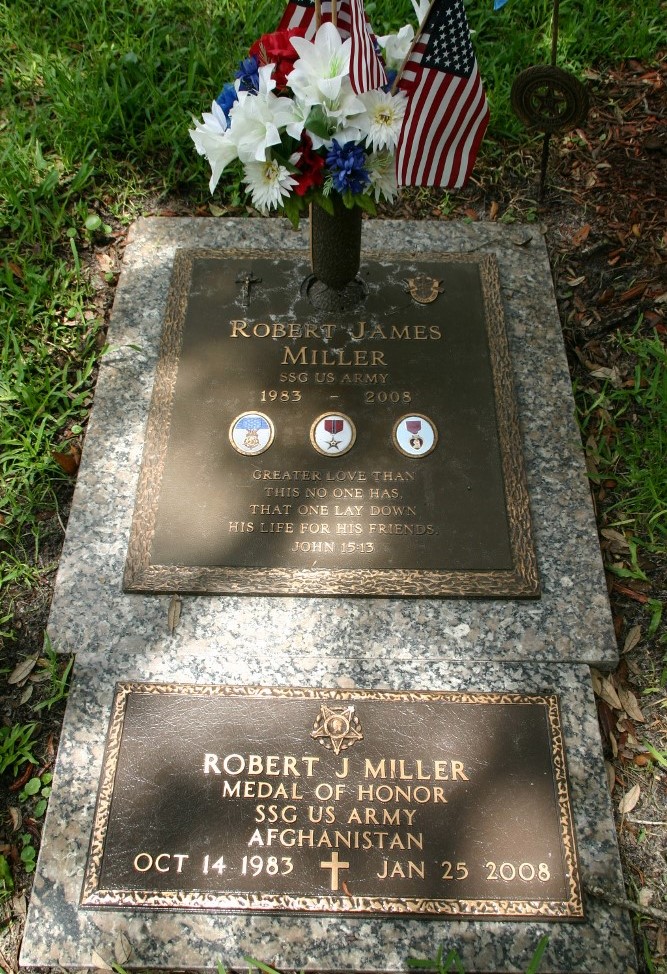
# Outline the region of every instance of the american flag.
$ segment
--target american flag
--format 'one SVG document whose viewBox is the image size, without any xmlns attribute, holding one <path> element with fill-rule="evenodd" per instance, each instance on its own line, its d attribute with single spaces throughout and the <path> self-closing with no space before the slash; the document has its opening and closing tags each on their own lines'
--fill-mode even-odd
<svg viewBox="0 0 667 974">
<path fill-rule="evenodd" d="M 372 33 L 363 8 L 363 0 L 333 0 L 336 8 L 338 30 L 344 40 L 350 37 L 352 41 L 350 65 L 350 79 L 353 90 L 358 94 L 387 84 L 386 74 L 375 49 Z M 312 41 L 316 33 L 315 14 L 315 5 L 313 0 L 290 0 L 278 27 L 279 30 L 298 28 L 305 32 L 305 38 Z M 322 22 L 332 21 L 332 0 L 322 0 L 321 8 Z"/>
<path fill-rule="evenodd" d="M 462 0 L 434 0 L 396 86 L 407 94 L 409 100 L 396 155 L 396 171 L 399 185 L 462 187 L 469 177 L 488 122 L 489 112 L 470 39 L 470 34 Z"/>
</svg>

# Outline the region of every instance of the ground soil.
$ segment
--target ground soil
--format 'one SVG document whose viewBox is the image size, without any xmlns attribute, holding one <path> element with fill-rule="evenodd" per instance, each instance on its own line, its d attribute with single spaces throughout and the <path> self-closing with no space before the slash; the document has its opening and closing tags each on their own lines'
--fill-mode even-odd
<svg viewBox="0 0 667 974">
<path fill-rule="evenodd" d="M 507 144 L 502 159 L 479 163 L 470 186 L 464 192 L 445 194 L 409 189 L 379 216 L 394 217 L 538 223 L 547 236 L 563 332 L 573 381 L 578 388 L 601 392 L 605 381 L 632 383 L 636 363 L 622 341 L 634 332 L 665 338 L 667 220 L 666 203 L 667 137 L 665 127 L 665 70 L 630 60 L 608 71 L 588 73 L 591 108 L 587 121 L 576 131 L 552 137 L 546 185 L 541 199 L 538 190 L 542 141 L 536 137 L 528 148 Z M 619 486 L 612 475 L 600 478 L 590 455 L 593 495 L 605 563 L 615 567 L 608 575 L 610 601 L 622 662 L 614 674 L 594 674 L 603 744 L 626 883 L 626 895 L 635 925 L 641 974 L 667 971 L 667 627 L 658 610 L 667 595 L 667 555 L 664 548 L 640 549 L 638 565 L 646 578 L 633 577 L 631 535 L 618 525 Z M 40 579 L 32 589 L 2 593 L 2 606 L 13 609 L 13 639 L 5 641 L 0 679 L 0 717 L 6 726 L 35 720 L 34 703 L 53 695 L 53 673 L 43 649 L 43 636 L 75 476 L 60 492 L 58 511 L 46 516 L 39 557 Z M 40 725 L 34 751 L 37 763 L 15 777 L 4 775 L 0 795 L 0 852 L 10 863 L 15 892 L 1 905 L 0 964 L 7 973 L 15 970 L 32 876 L 22 866 L 20 836 L 29 834 L 38 847 L 42 819 L 34 817 L 35 799 L 20 798 L 27 779 L 53 767 L 64 702 L 39 712 Z M 88 267 L 96 289 L 99 314 L 108 316 L 123 250 L 124 232 L 122 228 L 90 249 Z M 154 204 L 153 215 L 212 215 L 209 208 L 181 196 Z M 14 683 L 7 680 L 26 656 L 36 658 L 31 672 Z M 647 750 L 646 742 L 664 757 L 661 762 Z M 606 432 L 613 437 L 614 416 Z M 228 216 L 246 212 L 229 208 Z"/>
</svg>

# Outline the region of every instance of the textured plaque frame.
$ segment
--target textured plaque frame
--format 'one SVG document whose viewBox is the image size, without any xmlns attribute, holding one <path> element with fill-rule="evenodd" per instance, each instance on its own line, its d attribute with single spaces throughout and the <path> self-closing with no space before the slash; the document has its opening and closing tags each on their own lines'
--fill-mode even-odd
<svg viewBox="0 0 667 974">
<path fill-rule="evenodd" d="M 362 307 L 343 313 L 317 312 L 299 288 L 308 275 L 307 262 L 270 253 L 185 250 L 176 253 L 124 575 L 125 591 L 295 595 L 538 598 L 539 584 L 512 371 L 495 257 L 475 254 L 438 254 L 412 259 L 397 255 L 367 255 L 363 276 L 368 296 Z M 323 481 L 331 477 L 363 477 L 364 515 L 318 525 L 318 515 L 295 516 L 297 503 L 266 503 L 271 512 L 263 521 L 247 512 L 263 510 L 261 489 L 286 487 L 286 482 L 252 482 L 253 467 L 263 474 L 296 471 Z M 246 360 L 237 354 L 241 343 L 229 341 L 230 321 L 247 321 L 247 329 L 290 325 L 294 319 L 328 330 L 323 341 L 295 341 L 280 360 L 276 340 L 245 342 Z M 310 359 L 332 363 L 337 339 L 347 329 L 350 360 L 365 363 L 347 371 L 376 378 L 366 366 L 374 355 L 389 357 L 391 388 L 340 388 L 341 369 L 313 366 Z M 354 414 L 356 444 L 343 456 L 323 457 L 313 449 L 311 422 L 326 416 Z M 218 351 L 221 371 L 229 367 L 229 395 L 217 377 L 220 389 L 208 396 L 200 365 L 178 382 L 183 349 L 207 364 L 210 349 L 227 341 Z M 445 342 L 374 342 L 352 340 L 362 320 L 367 334 L 378 325 L 389 332 L 396 321 L 421 337 L 436 328 Z M 396 439 L 401 418 L 431 427 L 438 446 L 413 457 Z M 251 456 L 234 447 L 234 422 L 243 423 L 249 410 L 272 432 Z M 444 294 L 433 290 L 434 302 L 424 304 L 408 295 L 407 280 L 444 281 Z M 301 417 L 303 448 L 292 431 L 299 424 L 285 418 L 303 404 L 265 401 L 272 393 L 314 400 Z M 423 481 L 404 502 L 411 485 L 371 481 L 374 474 L 395 476 Z M 380 488 L 394 489 L 404 503 L 371 506 Z M 439 382 L 460 382 L 460 393 L 447 406 Z M 368 521 L 373 510 L 399 512 L 395 522 Z M 197 496 L 202 484 L 215 480 L 218 486 L 202 499 Z M 309 376 L 307 385 L 289 385 L 289 374 Z M 298 346 L 307 347 L 292 368 L 277 363 L 296 357 Z M 437 351 L 448 374 L 442 378 L 432 360 Z M 219 553 L 206 549 L 215 533 L 220 532 Z M 456 438 L 449 425 L 453 404 L 458 412 Z M 382 397 L 407 394 L 412 401 L 388 402 Z M 316 378 L 332 376 L 330 388 L 316 387 Z M 303 502 L 313 483 L 297 483 Z M 370 442 L 383 446 L 372 462 Z M 335 511 L 329 489 L 325 510 Z M 233 384 L 244 369 L 242 391 Z M 428 372 L 428 390 L 418 388 Z M 457 374 L 466 367 L 468 383 Z M 200 401 L 182 403 L 184 394 Z"/>
<path fill-rule="evenodd" d="M 81 897 L 82 908 L 159 909 L 194 911 L 407 914 L 436 918 L 458 917 L 579 920 L 584 913 L 558 696 L 476 692 L 380 691 L 130 683 L 116 686 Z"/>
</svg>

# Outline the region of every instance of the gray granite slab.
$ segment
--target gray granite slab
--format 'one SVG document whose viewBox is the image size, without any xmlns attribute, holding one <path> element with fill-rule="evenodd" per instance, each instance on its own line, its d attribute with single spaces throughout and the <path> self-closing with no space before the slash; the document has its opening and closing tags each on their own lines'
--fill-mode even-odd
<svg viewBox="0 0 667 974">
<path fill-rule="evenodd" d="M 198 653 L 206 646 L 222 657 L 253 661 L 258 654 L 344 656 L 351 660 L 421 659 L 583 661 L 607 668 L 614 665 L 617 654 L 595 526 L 545 244 L 536 227 L 373 220 L 364 223 L 363 245 L 368 251 L 418 253 L 436 251 L 493 253 L 498 259 L 517 392 L 542 594 L 538 601 L 445 600 L 184 596 L 180 624 L 172 637 L 167 634 L 168 595 L 122 594 L 121 583 L 163 317 L 175 249 L 179 247 L 302 250 L 307 246 L 307 226 L 293 232 L 284 220 L 147 219 L 140 220 L 132 229 L 117 292 L 109 336 L 110 351 L 104 356 L 56 587 L 49 634 L 59 650 L 92 653 L 103 646 L 110 655 L 122 649 L 170 648 Z"/>
<path fill-rule="evenodd" d="M 222 657 L 212 642 L 195 655 L 172 645 L 155 654 L 151 645 L 125 652 L 88 654 L 77 661 L 66 717 L 20 961 L 25 967 L 92 968 L 118 959 L 131 968 L 214 969 L 218 960 L 228 968 L 244 969 L 247 955 L 280 968 L 313 971 L 406 971 L 408 957 L 434 957 L 439 947 L 457 949 L 467 972 L 524 972 L 540 935 L 549 935 L 549 943 L 540 973 L 625 974 L 636 970 L 631 926 L 626 913 L 586 894 L 584 922 L 456 921 L 394 917 L 236 915 L 77 909 L 115 680 L 138 680 L 161 682 L 291 685 L 295 686 L 559 693 L 582 881 L 621 895 L 623 886 L 588 669 L 584 666 L 460 663 L 423 660 L 386 662 L 371 659 L 350 661 L 305 656 L 299 661 L 264 656 L 256 661 Z"/>
</svg>

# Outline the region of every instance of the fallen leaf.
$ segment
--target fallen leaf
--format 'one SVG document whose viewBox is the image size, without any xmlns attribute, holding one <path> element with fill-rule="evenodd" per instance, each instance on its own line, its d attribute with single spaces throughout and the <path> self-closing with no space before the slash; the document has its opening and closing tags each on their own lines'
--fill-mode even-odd
<svg viewBox="0 0 667 974">
<path fill-rule="evenodd" d="M 583 275 L 577 277 L 566 279 L 566 282 L 569 286 L 574 287 L 578 286 L 586 281 L 586 277 Z"/>
<path fill-rule="evenodd" d="M 649 906 L 654 898 L 654 891 L 648 887 L 644 887 L 639 890 L 637 899 L 640 906 Z"/>
<path fill-rule="evenodd" d="M 619 803 L 619 811 L 623 816 L 634 809 L 638 802 L 641 794 L 641 789 L 639 784 L 635 784 L 632 788 L 623 795 Z"/>
<path fill-rule="evenodd" d="M 603 678 L 599 696 L 613 708 L 619 710 L 624 710 L 623 706 L 614 686 L 609 679 Z"/>
<path fill-rule="evenodd" d="M 614 368 L 598 367 L 591 371 L 590 375 L 596 378 L 609 380 L 615 388 L 621 388 L 623 383 L 618 369 L 614 366 Z"/>
<path fill-rule="evenodd" d="M 489 220 L 496 220 L 499 210 L 499 206 L 498 202 L 494 200 L 491 204 L 489 210 Z"/>
<path fill-rule="evenodd" d="M 101 956 L 97 950 L 93 950 L 91 956 L 92 966 L 96 969 L 107 971 L 111 971 L 112 969 L 111 965 Z"/>
<path fill-rule="evenodd" d="M 631 628 L 626 637 L 622 651 L 624 654 L 629 652 L 637 646 L 641 638 L 641 626 L 637 625 Z"/>
<path fill-rule="evenodd" d="M 598 696 L 600 696 L 602 685 L 602 674 L 597 670 L 591 667 L 591 677 L 594 693 Z"/>
<path fill-rule="evenodd" d="M 638 704 L 636 697 L 632 691 L 623 688 L 619 688 L 618 695 L 625 711 L 632 720 L 641 723 L 645 722 L 645 718 Z"/>
<path fill-rule="evenodd" d="M 216 217 L 220 217 L 224 216 L 228 212 L 226 208 L 218 206 L 218 205 L 213 203 L 209 203 L 209 210 L 212 216 Z"/>
<path fill-rule="evenodd" d="M 629 550 L 629 545 L 625 536 L 616 530 L 607 528 L 602 528 L 600 534 L 609 540 L 616 542 L 620 545 Z"/>
<path fill-rule="evenodd" d="M 102 273 L 109 273 L 113 271 L 115 265 L 112 257 L 108 253 L 102 252 L 96 253 L 96 259 Z"/>
<path fill-rule="evenodd" d="M 132 947 L 128 938 L 120 931 L 114 942 L 114 954 L 116 963 L 121 966 L 125 965 L 132 955 Z"/>
<path fill-rule="evenodd" d="M 174 594 L 171 599 L 168 611 L 168 625 L 169 631 L 173 634 L 180 620 L 182 600 L 178 595 Z"/>
<path fill-rule="evenodd" d="M 21 812 L 19 808 L 14 806 L 8 806 L 8 812 L 11 820 L 12 826 L 12 831 L 16 832 L 21 828 L 22 822 L 22 816 Z"/>
<path fill-rule="evenodd" d="M 79 467 L 81 456 L 81 449 L 75 444 L 71 444 L 68 452 L 52 451 L 51 456 L 66 474 L 71 475 L 75 475 Z"/>
<path fill-rule="evenodd" d="M 576 247 L 580 246 L 589 236 L 591 228 L 590 224 L 586 224 L 572 235 L 571 240 L 572 245 Z"/>
<path fill-rule="evenodd" d="M 25 687 L 20 699 L 19 705 L 23 705 L 29 700 L 32 695 L 35 686 L 31 683 Z"/>
<path fill-rule="evenodd" d="M 605 767 L 607 783 L 610 794 L 613 794 L 616 778 L 616 774 L 614 766 L 611 762 L 605 760 Z"/>
<path fill-rule="evenodd" d="M 25 917 L 27 912 L 27 903 L 25 894 L 21 893 L 22 894 L 15 894 L 12 900 L 12 912 L 15 917 L 19 917 L 20 916 Z"/>
<path fill-rule="evenodd" d="M 8 683 L 13 685 L 22 683 L 29 675 L 36 664 L 38 657 L 38 653 L 35 656 L 29 657 L 18 664 L 8 678 Z"/>
</svg>

